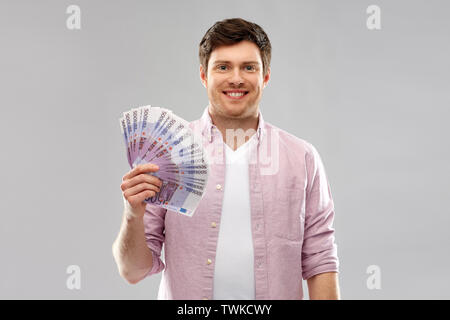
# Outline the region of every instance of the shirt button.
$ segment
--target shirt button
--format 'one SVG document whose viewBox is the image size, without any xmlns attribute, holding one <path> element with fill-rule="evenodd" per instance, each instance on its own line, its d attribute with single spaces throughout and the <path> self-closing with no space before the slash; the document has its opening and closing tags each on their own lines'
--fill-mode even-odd
<svg viewBox="0 0 450 320">
<path fill-rule="evenodd" d="M 256 230 L 259 230 L 259 224 L 256 224 Z"/>
<path fill-rule="evenodd" d="M 212 262 L 212 260 L 211 259 L 207 259 L 207 263 L 209 266 Z"/>
<path fill-rule="evenodd" d="M 214 222 L 212 222 L 211 225 L 212 228 L 215 228 L 216 227 L 216 223 Z"/>
<path fill-rule="evenodd" d="M 222 188 L 223 187 L 219 184 L 217 184 L 216 187 L 217 190 L 221 190 Z"/>
</svg>

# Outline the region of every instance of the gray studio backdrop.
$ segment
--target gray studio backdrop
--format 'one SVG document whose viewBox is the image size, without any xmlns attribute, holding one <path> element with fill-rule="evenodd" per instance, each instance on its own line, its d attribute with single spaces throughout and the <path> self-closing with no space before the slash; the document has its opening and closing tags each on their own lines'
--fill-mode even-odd
<svg viewBox="0 0 450 320">
<path fill-rule="evenodd" d="M 343 299 L 413 299 L 450 298 L 449 215 L 449 108 L 450 4 L 444 1 L 82 1 L 0 1 L 0 63 L 1 147 L 0 298 L 114 299 L 119 298 L 156 299 L 161 273 L 132 286 L 119 276 L 111 252 L 111 245 L 119 230 L 123 206 L 120 185 L 123 174 L 129 170 L 118 121 L 122 112 L 136 106 L 149 104 L 169 108 L 187 120 L 197 119 L 209 101 L 199 79 L 198 44 L 207 29 L 216 21 L 232 17 L 241 17 L 260 24 L 268 34 L 273 45 L 272 77 L 260 103 L 266 120 L 314 144 L 323 158 L 335 203 L 335 226 L 340 262 L 340 284 Z M 368 29 L 369 5 L 379 6 L 381 29 Z M 69 28 L 67 10 L 73 4 L 80 9 L 80 28 Z M 67 285 L 74 269 L 80 276 L 80 288 Z"/>
</svg>

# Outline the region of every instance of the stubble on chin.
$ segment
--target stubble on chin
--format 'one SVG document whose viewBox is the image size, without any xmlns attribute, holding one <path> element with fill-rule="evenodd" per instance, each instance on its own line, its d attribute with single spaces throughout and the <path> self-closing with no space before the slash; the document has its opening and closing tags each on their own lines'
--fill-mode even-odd
<svg viewBox="0 0 450 320">
<path fill-rule="evenodd" d="M 210 113 L 219 117 L 229 119 L 244 119 L 252 117 L 257 113 L 257 107 L 253 102 L 253 104 L 248 102 L 243 106 L 238 106 L 234 107 L 232 103 L 228 103 L 219 97 L 215 96 L 214 99 L 210 100 Z"/>
</svg>

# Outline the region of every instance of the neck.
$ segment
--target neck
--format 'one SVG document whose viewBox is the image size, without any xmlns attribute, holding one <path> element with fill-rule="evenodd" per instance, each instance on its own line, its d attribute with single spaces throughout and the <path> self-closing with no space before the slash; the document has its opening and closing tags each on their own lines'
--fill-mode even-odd
<svg viewBox="0 0 450 320">
<path fill-rule="evenodd" d="M 208 111 L 213 123 L 218 129 L 221 133 L 224 141 L 231 149 L 235 150 L 246 142 L 255 134 L 258 127 L 259 119 L 259 108 L 256 109 L 255 113 L 243 118 L 231 118 L 214 112 L 210 105 Z"/>
</svg>

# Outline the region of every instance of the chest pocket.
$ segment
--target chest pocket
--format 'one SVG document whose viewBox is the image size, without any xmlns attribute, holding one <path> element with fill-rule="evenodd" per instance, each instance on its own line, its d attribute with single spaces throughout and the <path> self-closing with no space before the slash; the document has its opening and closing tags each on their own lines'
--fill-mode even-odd
<svg viewBox="0 0 450 320">
<path fill-rule="evenodd" d="M 302 239 L 303 235 L 304 213 L 305 204 L 304 203 L 304 191 L 300 188 L 291 188 L 283 187 L 278 189 L 274 198 L 275 202 L 274 206 L 275 210 L 274 218 L 272 222 L 273 224 L 274 235 L 278 237 L 294 241 L 298 241 Z"/>
</svg>

